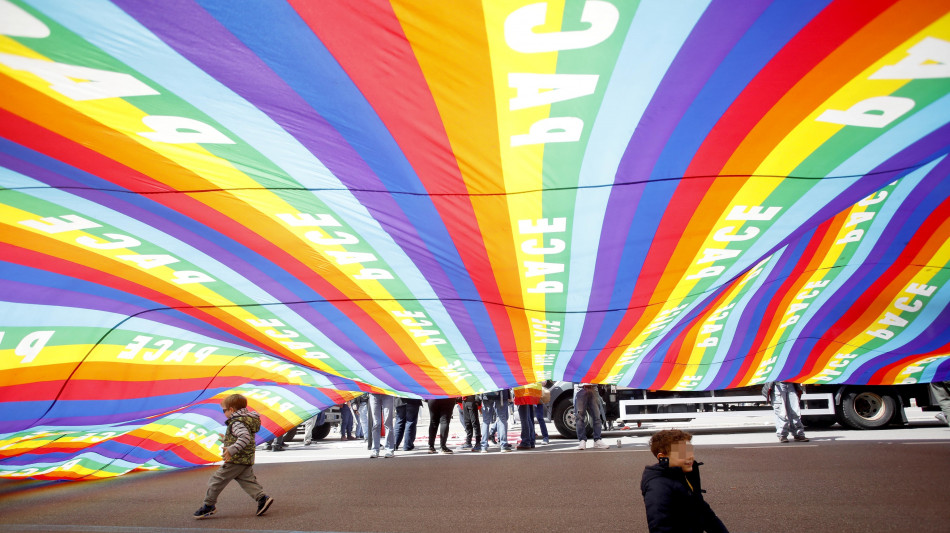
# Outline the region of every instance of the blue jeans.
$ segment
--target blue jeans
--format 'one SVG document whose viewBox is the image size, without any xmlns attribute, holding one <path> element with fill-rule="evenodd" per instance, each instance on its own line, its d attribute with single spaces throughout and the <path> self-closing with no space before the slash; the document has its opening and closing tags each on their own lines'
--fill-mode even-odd
<svg viewBox="0 0 950 533">
<path fill-rule="evenodd" d="M 372 416 L 372 427 L 369 440 L 371 440 L 369 448 L 378 452 L 380 448 L 380 444 L 382 429 L 384 426 L 386 430 L 385 441 L 385 449 L 390 450 L 394 450 L 395 437 L 393 430 L 393 407 L 394 397 L 389 395 L 373 393 L 369 397 L 369 405 Z"/>
<path fill-rule="evenodd" d="M 587 441 L 586 430 L 586 416 L 589 412 L 593 425 L 593 440 L 598 442 L 601 438 L 602 427 L 599 395 L 596 388 L 587 389 L 585 388 L 578 388 L 575 398 L 575 416 L 578 441 Z"/>
<path fill-rule="evenodd" d="M 367 450 L 372 449 L 371 444 L 372 423 L 373 423 L 372 419 L 369 415 L 370 409 L 368 399 L 366 400 L 368 401 L 358 404 L 358 413 L 362 431 L 362 438 L 367 444 Z"/>
<path fill-rule="evenodd" d="M 540 426 L 540 431 L 543 439 L 548 440 L 549 436 L 548 432 L 544 418 L 544 404 L 539 404 L 532 407 L 533 408 L 534 415 L 537 421 Z"/>
<path fill-rule="evenodd" d="M 482 413 L 483 417 L 482 430 L 482 448 L 487 449 L 489 445 L 490 423 L 493 414 L 497 417 L 499 445 L 503 447 L 510 447 L 507 440 L 508 426 L 508 402 L 497 399 L 482 399 Z"/>
<path fill-rule="evenodd" d="M 776 423 L 776 433 L 778 437 L 787 437 L 790 432 L 795 437 L 805 437 L 800 411 L 799 398 L 793 386 L 782 382 L 775 382 L 773 386 L 773 394 L 772 400 Z"/>
<path fill-rule="evenodd" d="M 394 445 L 397 449 L 405 438 L 402 450 L 409 451 L 414 449 L 414 443 L 416 436 L 418 415 L 420 406 L 415 404 L 409 404 L 405 403 L 395 408 L 395 436 Z"/>
<path fill-rule="evenodd" d="M 521 441 L 519 445 L 521 447 L 535 447 L 536 433 L 534 425 L 534 405 L 519 405 L 518 410 L 521 421 Z"/>
<path fill-rule="evenodd" d="M 348 404 L 345 403 L 340 406 L 341 422 L 341 437 L 350 438 L 353 436 L 353 414 Z"/>
</svg>

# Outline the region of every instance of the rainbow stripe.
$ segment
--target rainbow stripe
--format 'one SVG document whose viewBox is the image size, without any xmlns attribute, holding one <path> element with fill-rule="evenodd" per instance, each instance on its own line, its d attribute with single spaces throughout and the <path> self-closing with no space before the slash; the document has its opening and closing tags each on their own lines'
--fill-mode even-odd
<svg viewBox="0 0 950 533">
<path fill-rule="evenodd" d="M 140 469 L 176 468 L 217 461 L 218 399 L 237 390 L 249 393 L 271 436 L 365 390 L 425 398 L 458 396 L 557 379 L 648 389 L 709 390 L 787 379 L 808 383 L 891 384 L 950 380 L 950 9 L 940 2 L 908 0 L 722 1 L 393 1 L 233 3 L 221 0 L 107 1 L 0 0 L 0 420 L 0 476 L 89 479 Z"/>
</svg>

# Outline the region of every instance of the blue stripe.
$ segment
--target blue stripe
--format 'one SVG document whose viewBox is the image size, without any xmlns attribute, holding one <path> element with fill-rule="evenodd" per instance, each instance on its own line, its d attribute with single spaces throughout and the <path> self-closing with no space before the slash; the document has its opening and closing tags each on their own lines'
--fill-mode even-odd
<svg viewBox="0 0 950 533">
<path fill-rule="evenodd" d="M 653 170 L 653 176 L 662 178 L 683 176 L 699 148 L 727 110 L 760 72 L 791 39 L 831 2 L 826 0 L 804 2 L 787 0 L 772 3 L 744 34 L 706 82 L 676 127 L 665 146 Z"/>
</svg>

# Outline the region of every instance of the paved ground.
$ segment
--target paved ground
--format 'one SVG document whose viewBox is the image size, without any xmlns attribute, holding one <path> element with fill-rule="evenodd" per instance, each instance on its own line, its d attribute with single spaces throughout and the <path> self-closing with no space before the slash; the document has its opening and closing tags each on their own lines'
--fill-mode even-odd
<svg viewBox="0 0 950 533">
<path fill-rule="evenodd" d="M 424 445 L 391 459 L 369 459 L 361 443 L 329 439 L 309 448 L 295 440 L 287 452 L 258 452 L 257 476 L 277 501 L 267 516 L 253 517 L 254 503 L 235 486 L 228 486 L 219 501 L 217 516 L 198 522 L 189 517 L 199 505 L 214 466 L 167 473 L 140 473 L 103 481 L 55 484 L 29 481 L 0 481 L 0 531 L 113 532 L 254 531 L 473 532 L 646 531 L 646 521 L 638 484 L 643 467 L 655 461 L 645 446 L 649 435 L 665 423 L 637 430 L 607 433 L 612 449 L 577 451 L 574 442 L 554 437 L 550 446 L 510 453 L 427 455 Z M 714 424 L 676 423 L 693 433 L 709 501 L 731 531 L 880 531 L 947 532 L 947 476 L 950 472 L 950 428 L 938 424 L 929 413 L 910 410 L 910 427 L 867 432 L 833 429 L 810 432 L 811 443 L 778 444 L 766 418 L 718 421 Z"/>
</svg>

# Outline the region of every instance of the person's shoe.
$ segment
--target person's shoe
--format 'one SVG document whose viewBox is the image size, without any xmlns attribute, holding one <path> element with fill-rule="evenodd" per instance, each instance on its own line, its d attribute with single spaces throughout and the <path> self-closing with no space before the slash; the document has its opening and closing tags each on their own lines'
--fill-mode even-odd
<svg viewBox="0 0 950 533">
<path fill-rule="evenodd" d="M 778 440 L 782 443 L 788 443 L 789 441 L 787 436 L 780 436 Z"/>
<path fill-rule="evenodd" d="M 578 450 L 585 450 L 586 448 L 586 444 L 587 444 L 586 440 L 581 440 L 583 441 L 579 441 L 579 443 L 577 447 Z"/>
<path fill-rule="evenodd" d="M 521 450 L 527 450 L 531 449 L 531 446 L 529 445 L 524 445 L 524 446 L 519 444 L 516 448 L 516 449 Z"/>
<path fill-rule="evenodd" d="M 470 451 L 474 453 L 477 453 L 481 451 L 481 446 L 474 446 Z"/>
<path fill-rule="evenodd" d="M 370 455 L 369 457 L 372 458 L 378 458 L 379 454 L 378 450 L 373 450 Z"/>
<path fill-rule="evenodd" d="M 405 451 L 412 451 L 414 448 L 414 446 L 403 447 L 404 452 Z"/>
<path fill-rule="evenodd" d="M 543 440 L 543 444 L 545 445 L 549 445 L 549 438 L 544 438 Z"/>
<path fill-rule="evenodd" d="M 941 422 L 950 425 L 946 416 L 943 412 L 939 412 L 934 416 Z"/>
<path fill-rule="evenodd" d="M 512 447 L 509 445 L 505 445 L 501 447 L 500 451 L 503 452 L 510 452 L 512 451 Z"/>
<path fill-rule="evenodd" d="M 257 500 L 258 504 L 258 508 L 255 516 L 260 516 L 264 514 L 274 502 L 274 498 L 270 497 L 266 495 L 263 495 Z"/>
<path fill-rule="evenodd" d="M 271 444 L 267 444 L 265 448 L 266 451 L 271 451 L 273 447 L 272 446 Z"/>
<path fill-rule="evenodd" d="M 605 443 L 601 440 L 595 440 L 593 446 L 593 448 L 598 449 L 609 449 L 610 447 L 609 445 Z"/>
<path fill-rule="evenodd" d="M 384 458 L 390 458 L 394 457 L 394 451 L 389 449 L 387 449 L 384 454 Z"/>
<path fill-rule="evenodd" d="M 436 449 L 434 448 L 429 448 L 428 451 L 429 454 L 434 454 L 438 453 Z"/>
<path fill-rule="evenodd" d="M 800 442 L 809 442 L 809 439 L 803 435 L 801 436 L 795 436 L 794 439 L 795 441 Z"/>
<path fill-rule="evenodd" d="M 489 453 L 489 446 L 486 445 L 479 450 L 481 454 L 482 453 Z"/>
<path fill-rule="evenodd" d="M 468 450 L 473 448 L 472 444 L 470 443 L 465 443 L 460 446 L 461 451 L 462 450 Z"/>
<path fill-rule="evenodd" d="M 216 513 L 216 506 L 209 506 L 203 504 L 201 508 L 195 512 L 193 516 L 196 519 L 202 519 L 210 516 Z"/>
<path fill-rule="evenodd" d="M 497 444 L 498 442 L 497 436 L 493 435 L 490 438 L 491 443 L 493 444 Z"/>
<path fill-rule="evenodd" d="M 447 448 L 440 448 L 439 453 L 444 455 L 453 454 L 453 452 L 451 449 Z"/>
<path fill-rule="evenodd" d="M 310 446 L 312 442 L 310 440 L 306 440 L 304 443 L 305 446 Z"/>
<path fill-rule="evenodd" d="M 272 451 L 275 452 L 280 452 L 284 451 L 284 447 L 282 446 L 274 446 Z"/>
</svg>

